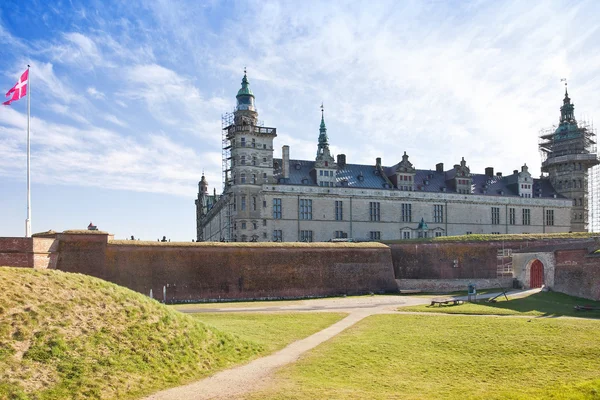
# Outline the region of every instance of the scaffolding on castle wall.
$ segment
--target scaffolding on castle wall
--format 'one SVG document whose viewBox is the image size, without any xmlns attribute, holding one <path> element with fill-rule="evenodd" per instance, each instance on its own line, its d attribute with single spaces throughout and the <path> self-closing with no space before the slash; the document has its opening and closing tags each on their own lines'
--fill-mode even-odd
<svg viewBox="0 0 600 400">
<path fill-rule="evenodd" d="M 589 219 L 589 231 L 594 232 L 600 232 L 600 164 L 589 169 L 588 185 L 589 201 L 588 199 Z"/>
<path fill-rule="evenodd" d="M 226 113 L 222 115 L 222 127 L 221 131 L 222 139 L 222 200 L 226 203 L 223 205 L 224 209 L 224 216 L 221 227 L 221 239 L 227 242 L 231 241 L 232 234 L 231 230 L 232 226 L 231 221 L 231 206 L 228 192 L 228 188 L 231 184 L 231 172 L 232 162 L 231 151 L 233 143 L 230 140 L 228 135 L 230 127 L 234 124 L 234 113 Z"/>
<path fill-rule="evenodd" d="M 577 121 L 577 130 L 571 131 L 577 133 L 570 136 L 572 137 L 563 137 L 555 133 L 560 125 L 555 125 L 549 128 L 540 130 L 538 146 L 542 160 L 544 164 L 549 158 L 554 158 L 567 155 L 582 154 L 596 154 L 597 149 L 595 140 L 596 134 L 593 124 L 586 121 Z"/>
</svg>

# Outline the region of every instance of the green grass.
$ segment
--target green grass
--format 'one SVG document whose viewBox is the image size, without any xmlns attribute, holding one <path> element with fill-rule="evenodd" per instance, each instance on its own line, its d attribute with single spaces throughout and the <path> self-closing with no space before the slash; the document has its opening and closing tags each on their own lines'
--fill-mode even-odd
<svg viewBox="0 0 600 400">
<path fill-rule="evenodd" d="M 535 319 L 531 322 L 521 318 L 475 318 L 463 316 L 399 315 L 378 315 L 367 318 L 312 351 L 296 363 L 280 370 L 269 387 L 247 397 L 254 400 L 267 399 L 447 399 L 598 399 L 600 391 L 600 321 L 568 319 Z"/>
<path fill-rule="evenodd" d="M 382 241 L 382 243 L 389 244 L 399 243 L 442 242 L 476 242 L 499 241 L 520 241 L 533 240 L 556 239 L 583 239 L 600 236 L 598 233 L 588 232 L 576 232 L 574 233 L 535 234 L 477 234 L 450 236 L 444 236 L 431 238 L 427 238 L 403 240 L 390 240 Z"/>
<path fill-rule="evenodd" d="M 566 316 L 592 318 L 600 318 L 600 311 L 576 311 L 573 306 L 580 305 L 589 305 L 600 308 L 600 302 L 578 298 L 555 292 L 540 292 L 524 297 L 510 298 L 507 302 L 503 296 L 496 299 L 497 303 L 488 303 L 485 299 L 477 303 L 464 303 L 460 305 L 450 305 L 432 306 L 426 305 L 418 306 L 402 307 L 398 309 L 400 311 L 423 312 L 438 312 L 452 314 L 504 315 L 556 316 Z"/>
<path fill-rule="evenodd" d="M 308 336 L 327 327 L 344 318 L 348 314 L 337 313 L 211 313 L 191 314 L 199 320 L 208 325 L 213 326 L 220 330 L 237 335 L 241 338 L 260 344 L 266 351 L 270 352 L 278 350 L 290 343 Z"/>
<path fill-rule="evenodd" d="M 448 292 L 425 292 L 400 294 L 401 296 L 418 297 L 426 297 L 430 298 L 435 297 L 460 296 L 467 296 L 469 291 L 465 290 L 456 291 Z M 477 289 L 477 293 L 480 295 L 492 293 L 498 293 L 502 290 L 495 286 L 495 288 Z"/>
<path fill-rule="evenodd" d="M 17 268 L 0 267 L 0 395 L 0 399 L 130 399 L 167 387 L 174 386 L 200 378 L 216 371 L 261 355 L 269 351 L 265 347 L 207 326 L 196 319 L 168 308 L 145 296 L 96 278 L 78 274 Z"/>
</svg>

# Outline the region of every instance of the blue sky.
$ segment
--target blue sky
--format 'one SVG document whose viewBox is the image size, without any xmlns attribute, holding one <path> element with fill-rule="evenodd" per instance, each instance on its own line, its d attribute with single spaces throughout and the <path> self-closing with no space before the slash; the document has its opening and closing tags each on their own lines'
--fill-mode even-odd
<svg viewBox="0 0 600 400">
<path fill-rule="evenodd" d="M 12 87 L 27 65 L 31 63 L 32 151 L 32 231 L 84 229 L 90 221 L 122 239 L 131 235 L 152 241 L 165 235 L 173 240 L 191 241 L 195 236 L 195 196 L 203 169 L 212 189 L 221 190 L 221 114 L 232 110 L 245 66 L 263 124 L 277 127 L 276 157 L 285 143 L 291 146 L 291 158 L 312 159 L 316 151 L 321 101 L 324 105 L 332 153 L 345 153 L 349 163 L 373 164 L 378 156 L 386 166 L 398 162 L 405 150 L 416 168 L 427 169 L 442 161 L 448 168 L 464 157 L 474 173 L 490 166 L 506 174 L 526 163 L 534 175 L 539 175 L 540 158 L 536 147 L 539 130 L 557 123 L 563 94 L 560 78 L 568 78 L 577 118 L 598 119 L 600 83 L 600 3 L 596 1 L 362 1 L 352 2 L 188 1 L 162 0 L 152 1 L 4 0 L 0 2 L 0 89 L 5 92 Z M 26 99 L 0 109 L 0 236 L 23 236 L 26 213 Z"/>
</svg>

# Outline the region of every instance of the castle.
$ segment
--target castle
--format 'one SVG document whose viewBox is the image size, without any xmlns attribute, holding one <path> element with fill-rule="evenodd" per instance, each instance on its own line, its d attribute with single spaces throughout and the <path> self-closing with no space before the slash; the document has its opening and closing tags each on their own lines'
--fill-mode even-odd
<svg viewBox="0 0 600 400">
<path fill-rule="evenodd" d="M 206 178 L 202 176 L 196 201 L 198 241 L 328 241 L 333 239 L 374 240 L 392 240 L 468 234 L 500 234 L 578 232 L 588 230 L 588 169 L 599 163 L 596 153 L 593 130 L 575 120 L 574 109 L 566 90 L 559 125 L 540 136 L 540 150 L 543 155 L 542 178 L 534 180 L 525 164 L 506 177 L 489 167 L 482 174 L 472 173 L 464 158 L 447 170 L 441 162 L 430 169 L 416 169 L 405 152 L 398 163 L 385 167 L 378 157 L 372 165 L 349 164 L 344 154 L 333 156 L 330 151 L 323 107 L 315 160 L 296 160 L 290 158 L 290 146 L 282 146 L 282 159 L 273 158 L 276 129 L 259 124 L 255 101 L 248 79 L 244 73 L 235 111 L 223 117 L 223 166 L 224 188 L 223 193 L 210 195 Z"/>
</svg>

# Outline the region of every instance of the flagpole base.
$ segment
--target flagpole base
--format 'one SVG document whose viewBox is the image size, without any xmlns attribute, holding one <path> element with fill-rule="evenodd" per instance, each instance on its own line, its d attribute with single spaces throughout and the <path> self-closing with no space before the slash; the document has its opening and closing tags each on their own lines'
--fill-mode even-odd
<svg viewBox="0 0 600 400">
<path fill-rule="evenodd" d="M 26 237 L 30 237 L 32 236 L 31 231 L 31 221 L 28 219 L 26 219 Z"/>
</svg>

